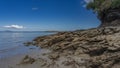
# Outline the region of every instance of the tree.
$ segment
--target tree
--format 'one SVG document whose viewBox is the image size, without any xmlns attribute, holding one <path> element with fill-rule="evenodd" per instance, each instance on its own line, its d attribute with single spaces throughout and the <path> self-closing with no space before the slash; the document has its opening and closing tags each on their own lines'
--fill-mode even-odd
<svg viewBox="0 0 120 68">
<path fill-rule="evenodd" d="M 106 22 L 111 22 L 117 19 L 120 19 L 120 0 L 94 0 L 90 2 L 89 2 L 86 7 L 87 9 L 92 10 L 93 10 L 93 12 L 97 14 L 98 18 L 100 19 L 104 26 L 106 23 Z M 105 24 L 104 25 L 104 23 L 105 23 Z M 109 23 L 109 24 L 110 24 L 111 23 Z"/>
</svg>

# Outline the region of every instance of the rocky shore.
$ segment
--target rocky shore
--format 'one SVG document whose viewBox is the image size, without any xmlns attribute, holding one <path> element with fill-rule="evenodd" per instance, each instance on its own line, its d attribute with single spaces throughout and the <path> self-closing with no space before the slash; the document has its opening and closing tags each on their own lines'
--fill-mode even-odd
<svg viewBox="0 0 120 68">
<path fill-rule="evenodd" d="M 50 49 L 52 52 L 44 54 L 44 55 L 48 56 L 49 60 L 51 60 L 53 61 L 53 65 L 55 65 L 59 66 L 59 64 L 63 65 L 64 66 L 69 66 L 67 67 L 70 68 L 119 68 L 120 66 L 120 28 L 118 27 L 102 27 L 100 28 L 96 28 L 85 30 L 79 30 L 71 32 L 60 32 L 56 34 L 52 35 L 39 37 L 35 38 L 31 44 L 33 44 L 35 46 L 42 47 L 40 48 L 46 49 Z M 42 62 L 44 62 L 43 66 L 46 66 L 48 62 L 43 59 L 44 61 Z M 64 58 L 66 60 L 62 61 L 59 61 Z M 56 68 L 61 68 L 59 67 L 53 67 Z"/>
</svg>

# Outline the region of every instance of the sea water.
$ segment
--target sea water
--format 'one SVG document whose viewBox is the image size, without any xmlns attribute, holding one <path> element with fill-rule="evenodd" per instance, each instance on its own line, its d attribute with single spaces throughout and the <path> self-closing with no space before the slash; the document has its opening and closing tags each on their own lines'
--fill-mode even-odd
<svg viewBox="0 0 120 68">
<path fill-rule="evenodd" d="M 50 35 L 50 34 L 54 34 L 54 32 L 36 32 L 32 31 L 34 32 L 0 32 L 0 58 L 1 58 L 14 55 L 19 54 L 25 53 L 29 51 L 30 47 L 23 46 L 25 45 L 23 43 L 30 41 L 31 41 L 35 38 L 39 36 Z M 33 47 L 34 49 L 34 46 L 30 46 Z"/>
</svg>

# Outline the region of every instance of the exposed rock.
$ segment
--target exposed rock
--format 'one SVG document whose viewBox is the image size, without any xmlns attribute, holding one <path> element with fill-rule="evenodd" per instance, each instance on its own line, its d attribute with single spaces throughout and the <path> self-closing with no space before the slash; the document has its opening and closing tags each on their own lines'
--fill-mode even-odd
<svg viewBox="0 0 120 68">
<path fill-rule="evenodd" d="M 33 44 L 33 42 L 27 42 L 23 44 L 26 46 L 34 45 Z"/>
<path fill-rule="evenodd" d="M 59 54 L 57 53 L 52 53 L 54 54 L 50 54 L 48 57 L 53 60 L 57 60 L 59 58 Z"/>
<path fill-rule="evenodd" d="M 35 46 L 39 46 L 43 48 L 47 48 L 53 51 L 47 56 L 52 60 L 56 60 L 61 57 L 64 56 L 76 56 L 80 57 L 85 61 L 83 65 L 87 68 L 115 68 L 120 62 L 120 32 L 120 28 L 118 27 L 103 27 L 101 28 L 96 28 L 85 30 L 79 30 L 72 32 L 60 32 L 60 33 L 48 36 L 39 37 L 34 40 Z M 69 62 L 67 61 L 63 63 L 66 65 L 70 65 L 77 66 L 78 68 L 79 64 L 78 66 L 77 64 L 76 61 L 71 61 Z M 76 64 L 72 64 L 75 63 L 76 63 Z"/>
<path fill-rule="evenodd" d="M 21 62 L 21 64 L 33 64 L 35 61 L 35 59 L 30 57 L 27 55 L 26 55 Z"/>
<path fill-rule="evenodd" d="M 44 58 L 39 58 L 40 66 L 43 67 L 47 65 L 47 60 L 43 59 Z"/>
</svg>

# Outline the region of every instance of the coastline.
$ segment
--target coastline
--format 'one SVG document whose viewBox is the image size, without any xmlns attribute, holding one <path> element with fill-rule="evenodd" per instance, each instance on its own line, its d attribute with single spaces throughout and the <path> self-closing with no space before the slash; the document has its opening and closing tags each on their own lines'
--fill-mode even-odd
<svg viewBox="0 0 120 68">
<path fill-rule="evenodd" d="M 20 55 L 17 55 L 13 57 L 6 59 L 0 60 L 4 62 L 0 62 L 0 66 L 4 68 L 42 68 L 119 68 L 120 66 L 120 57 L 119 52 L 120 54 L 120 48 L 119 44 L 120 39 L 119 34 L 120 36 L 120 28 L 118 27 L 104 27 L 100 28 L 96 28 L 85 30 L 80 30 L 68 32 L 58 32 L 60 33 L 50 35 L 42 36 L 36 38 L 31 42 L 25 43 L 29 45 L 26 46 L 35 46 L 42 49 L 38 49 L 41 51 L 33 51 L 37 49 L 30 49 L 32 50 L 28 53 Z M 46 51 L 47 50 L 49 51 Z"/>
</svg>

